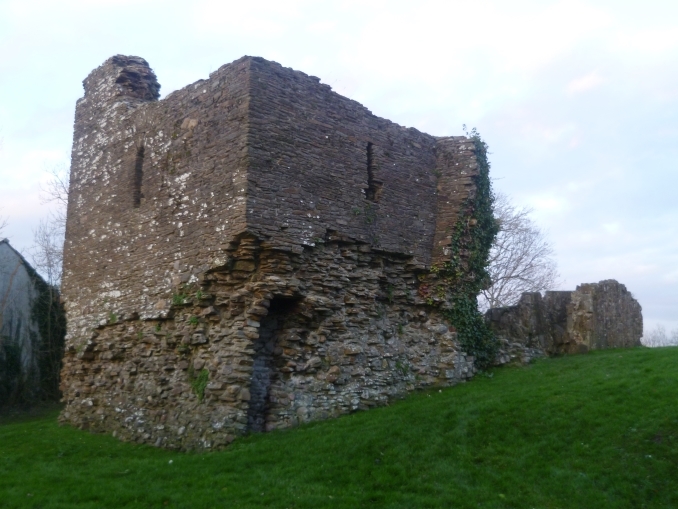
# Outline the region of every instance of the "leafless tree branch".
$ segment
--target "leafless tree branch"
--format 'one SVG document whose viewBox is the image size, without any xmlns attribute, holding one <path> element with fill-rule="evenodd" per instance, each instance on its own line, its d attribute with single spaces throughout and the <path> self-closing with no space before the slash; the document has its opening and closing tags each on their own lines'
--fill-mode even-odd
<svg viewBox="0 0 678 509">
<path fill-rule="evenodd" d="M 553 249 L 546 239 L 544 234 L 530 218 L 531 208 L 518 208 L 512 204 L 506 195 L 497 193 L 494 206 L 494 214 L 501 227 L 489 255 L 488 268 L 492 284 L 488 289 L 482 291 L 479 297 L 479 305 L 481 309 L 514 305 L 524 292 L 539 292 L 552 289 L 558 284 L 559 275 L 553 257 Z"/>
<path fill-rule="evenodd" d="M 49 284 L 56 287 L 60 286 L 63 257 L 63 230 L 54 222 L 53 218 L 48 218 L 40 221 L 38 226 L 34 231 L 34 243 L 30 251 L 34 267 L 44 276 Z"/>
<path fill-rule="evenodd" d="M 45 203 L 55 203 L 55 208 L 46 219 L 41 220 L 38 227 L 34 231 L 34 243 L 30 251 L 34 267 L 45 276 L 49 284 L 59 288 L 61 282 L 63 258 L 63 249 L 66 221 L 66 213 L 68 201 L 69 179 L 68 169 L 63 164 L 50 169 L 51 178 L 42 190 L 41 201 Z"/>
<path fill-rule="evenodd" d="M 8 220 L 7 217 L 3 216 L 0 216 L 0 238 L 3 230 L 6 228 L 8 224 Z"/>
<path fill-rule="evenodd" d="M 69 192 L 69 176 L 68 169 L 65 165 L 61 164 L 53 167 L 49 172 L 51 176 L 45 186 L 41 188 L 42 193 L 40 198 L 42 203 L 54 203 L 56 207 L 52 214 L 53 222 L 57 223 L 60 228 L 65 231 L 66 215 Z"/>
<path fill-rule="evenodd" d="M 658 324 L 641 338 L 641 342 L 644 346 L 653 347 L 674 346 L 678 346 L 678 329 L 674 329 L 668 334 L 664 325 Z"/>
</svg>

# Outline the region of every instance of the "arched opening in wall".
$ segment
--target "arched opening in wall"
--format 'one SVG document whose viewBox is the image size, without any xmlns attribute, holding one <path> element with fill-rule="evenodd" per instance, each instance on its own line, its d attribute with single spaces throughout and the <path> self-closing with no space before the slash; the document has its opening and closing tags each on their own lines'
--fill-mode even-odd
<svg viewBox="0 0 678 509">
<path fill-rule="evenodd" d="M 250 386 L 250 397 L 247 421 L 247 430 L 251 432 L 261 432 L 266 431 L 266 424 L 269 416 L 270 402 L 270 392 L 271 386 L 280 374 L 276 367 L 276 359 L 280 356 L 275 352 L 279 345 L 279 335 L 283 329 L 286 320 L 293 314 L 300 298 L 288 297 L 274 297 L 270 303 L 268 314 L 260 321 L 259 336 L 254 342 L 254 351 L 252 371 Z"/>
<path fill-rule="evenodd" d="M 141 191 L 143 179 L 143 171 L 144 155 L 145 149 L 142 144 L 137 151 L 134 168 L 133 179 L 133 207 L 138 208 L 141 203 L 141 199 L 143 196 Z"/>
<path fill-rule="evenodd" d="M 366 198 L 371 201 L 378 202 L 382 193 L 383 182 L 379 181 L 374 178 L 374 165 L 373 144 L 368 141 L 367 148 L 367 164 L 368 186 L 365 190 Z"/>
</svg>

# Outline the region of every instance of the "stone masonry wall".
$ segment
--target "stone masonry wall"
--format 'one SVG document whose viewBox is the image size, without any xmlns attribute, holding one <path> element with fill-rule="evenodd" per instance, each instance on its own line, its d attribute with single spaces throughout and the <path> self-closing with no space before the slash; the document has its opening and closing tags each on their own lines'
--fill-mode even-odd
<svg viewBox="0 0 678 509">
<path fill-rule="evenodd" d="M 624 285 L 612 280 L 606 280 L 598 283 L 582 284 L 574 291 L 546 292 L 543 298 L 540 293 L 524 293 L 516 306 L 490 309 L 486 314 L 486 318 L 497 336 L 513 343 L 518 343 L 530 348 L 540 348 L 551 355 L 585 352 L 594 349 L 640 346 L 643 327 L 641 307 Z"/>
<path fill-rule="evenodd" d="M 568 328 L 577 343 L 585 344 L 589 349 L 597 349 L 640 346 L 643 329 L 642 309 L 640 305 L 624 285 L 612 280 L 607 280 L 597 283 L 580 284 L 572 295 L 571 305 L 568 309 L 571 320 L 568 324 Z"/>
<path fill-rule="evenodd" d="M 376 117 L 360 104 L 338 95 L 314 78 L 259 58 L 245 57 L 212 73 L 209 80 L 199 81 L 157 102 L 159 85 L 147 63 L 138 57 L 113 56 L 84 80 L 85 92 L 76 109 L 68 221 L 64 257 L 64 293 L 69 315 L 68 340 L 78 348 L 94 326 L 125 317 L 157 318 L 167 314 L 174 288 L 221 264 L 230 241 L 246 230 L 265 240 L 265 245 L 297 252 L 334 232 L 394 253 L 409 254 L 425 267 L 432 264 L 434 236 L 439 262 L 460 206 L 472 190 L 477 165 L 472 143 L 464 137 L 436 138 Z"/>
<path fill-rule="evenodd" d="M 417 295 L 419 267 L 408 257 L 375 251 L 367 245 L 331 238 L 298 254 L 261 248 L 261 241 L 247 235 L 231 248 L 228 265 L 206 273 L 200 283 L 186 288 L 167 318 L 156 320 L 129 320 L 102 326 L 79 354 L 71 353 L 64 371 L 64 394 L 68 405 L 61 418 L 83 428 L 109 432 L 128 440 L 181 449 L 220 447 L 246 431 L 270 430 L 380 405 L 417 387 L 454 384 L 474 375 L 473 359 L 460 350 L 448 324 Z M 206 374 L 203 397 L 195 381 Z"/>
<path fill-rule="evenodd" d="M 437 138 L 375 116 L 365 107 L 332 91 L 317 79 L 256 57 L 251 61 L 250 156 L 247 220 L 253 231 L 268 240 L 269 245 L 286 246 L 297 249 L 302 245 L 312 245 L 332 231 L 390 252 L 412 255 L 419 263 L 430 265 L 438 212 L 437 195 L 443 194 L 455 214 L 467 196 L 476 162 L 470 141 L 466 137 Z M 457 216 L 443 215 L 445 227 L 454 225 Z"/>
<path fill-rule="evenodd" d="M 85 80 L 85 94 L 76 107 L 63 284 L 69 326 L 62 378 L 65 406 L 61 419 L 81 427 L 112 432 L 124 439 L 182 449 L 220 447 L 242 433 L 272 429 L 381 404 L 418 387 L 456 383 L 473 375 L 473 359 L 459 349 L 455 332 L 422 297 L 420 277 L 449 256 L 450 235 L 463 204 L 474 192 L 478 168 L 473 143 L 465 137 L 436 138 L 374 116 L 364 107 L 335 93 L 317 79 L 256 57 L 244 57 L 158 102 L 159 84 L 147 63 L 139 57 L 116 56 L 106 61 Z"/>
<path fill-rule="evenodd" d="M 214 74 L 212 83 L 198 82 L 172 94 L 162 101 L 156 101 L 158 85 L 146 62 L 139 58 L 118 56 L 108 60 L 85 80 L 85 96 L 77 103 L 64 260 L 63 286 L 69 325 L 67 340 L 72 347 L 78 348 L 86 341 L 94 327 L 111 320 L 133 317 L 149 318 L 167 315 L 173 288 L 213 265 L 220 265 L 222 249 L 232 237 L 245 229 L 247 73 L 247 61 L 236 62 Z M 157 91 L 139 98 L 127 86 L 127 78 L 133 73 L 151 90 Z"/>
</svg>

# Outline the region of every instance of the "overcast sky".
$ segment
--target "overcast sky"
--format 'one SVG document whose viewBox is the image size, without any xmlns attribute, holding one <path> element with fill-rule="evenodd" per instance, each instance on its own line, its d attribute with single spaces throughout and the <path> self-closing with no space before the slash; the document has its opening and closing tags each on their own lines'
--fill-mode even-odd
<svg viewBox="0 0 678 509">
<path fill-rule="evenodd" d="M 318 77 L 341 94 L 361 102 L 375 114 L 434 135 L 460 135 L 462 124 L 477 128 L 490 147 L 495 189 L 510 195 L 516 204 L 533 207 L 535 220 L 547 232 L 555 251 L 564 289 L 613 277 L 626 285 L 642 304 L 647 329 L 659 323 L 670 329 L 678 327 L 678 2 L 672 1 L 392 1 L 263 1 L 193 0 L 189 2 L 129 0 L 73 1 L 0 0 L 0 214 L 10 218 L 4 233 L 15 247 L 25 252 L 32 242 L 32 231 L 49 210 L 39 201 L 40 187 L 52 167 L 69 164 L 75 102 L 83 93 L 81 82 L 91 70 L 116 53 L 145 57 L 157 74 L 164 96 L 197 80 L 243 55 L 261 56 Z"/>
</svg>

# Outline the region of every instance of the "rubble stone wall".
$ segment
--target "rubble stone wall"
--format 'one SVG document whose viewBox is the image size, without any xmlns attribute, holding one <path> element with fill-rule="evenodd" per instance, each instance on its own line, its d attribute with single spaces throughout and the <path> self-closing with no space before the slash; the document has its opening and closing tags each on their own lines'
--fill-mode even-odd
<svg viewBox="0 0 678 509">
<path fill-rule="evenodd" d="M 608 280 L 597 283 L 580 284 L 572 295 L 570 311 L 571 321 L 568 325 L 576 342 L 584 344 L 590 349 L 597 349 L 640 346 L 643 329 L 642 309 L 640 305 L 624 285 L 612 280 Z"/>
<path fill-rule="evenodd" d="M 124 439 L 166 447 L 186 449 L 220 447 L 244 432 L 275 429 L 381 405 L 418 387 L 454 384 L 474 375 L 473 359 L 457 348 L 456 332 L 417 295 L 419 267 L 408 257 L 371 250 L 370 246 L 331 238 L 298 254 L 261 248 L 261 241 L 246 235 L 230 250 L 228 265 L 206 273 L 199 284 L 186 288 L 182 304 L 175 305 L 167 318 L 152 320 L 128 320 L 100 327 L 82 350 L 69 356 L 64 373 L 64 394 L 68 404 L 61 419 L 87 429 L 112 432 Z M 204 394 L 196 382 L 205 374 Z"/>
<path fill-rule="evenodd" d="M 486 314 L 486 318 L 497 336 L 513 343 L 519 343 L 531 348 L 540 348 L 551 355 L 585 352 L 594 349 L 640 346 L 643 327 L 641 307 L 624 285 L 614 280 L 606 280 L 601 282 L 578 285 L 575 291 L 549 291 L 542 297 L 540 293 L 524 293 L 516 306 L 490 309 Z"/>
<path fill-rule="evenodd" d="M 256 57 L 244 57 L 159 101 L 159 84 L 147 63 L 139 57 L 115 56 L 93 71 L 84 83 L 85 92 L 76 109 L 63 281 L 69 326 L 62 379 L 65 405 L 62 421 L 136 441 L 183 449 L 223 446 L 240 433 L 278 428 L 382 404 L 420 386 L 453 384 L 473 375 L 473 359 L 459 349 L 455 334 L 419 289 L 431 266 L 448 258 L 451 233 L 465 202 L 474 194 L 478 166 L 473 142 L 465 137 L 436 138 L 376 117 L 360 104 L 335 94 L 317 79 Z"/>
</svg>

